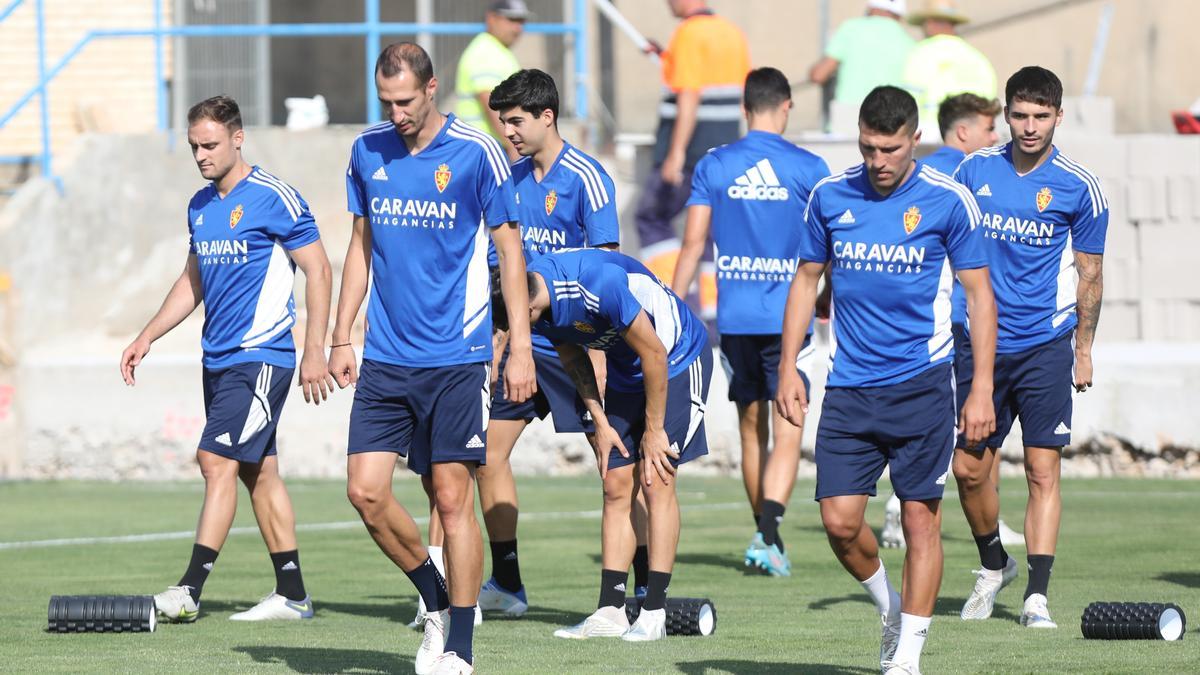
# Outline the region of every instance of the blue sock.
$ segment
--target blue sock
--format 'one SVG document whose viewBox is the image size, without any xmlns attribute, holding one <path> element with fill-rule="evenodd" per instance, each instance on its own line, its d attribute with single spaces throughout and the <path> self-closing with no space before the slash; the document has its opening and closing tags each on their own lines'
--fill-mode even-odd
<svg viewBox="0 0 1200 675">
<path fill-rule="evenodd" d="M 450 606 L 449 611 L 450 624 L 445 644 L 444 652 L 455 652 L 458 657 L 469 663 L 473 663 L 472 644 L 475 612 L 474 607 L 464 607 Z"/>
<path fill-rule="evenodd" d="M 446 608 L 449 604 L 445 581 L 430 558 L 427 558 L 419 567 L 411 571 L 406 571 L 406 574 L 418 591 L 425 604 L 427 611 L 440 611 Z"/>
</svg>

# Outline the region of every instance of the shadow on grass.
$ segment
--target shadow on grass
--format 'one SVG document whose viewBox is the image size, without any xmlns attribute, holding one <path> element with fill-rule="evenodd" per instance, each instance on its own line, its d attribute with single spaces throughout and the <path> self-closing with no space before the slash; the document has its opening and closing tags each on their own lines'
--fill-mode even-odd
<svg viewBox="0 0 1200 675">
<path fill-rule="evenodd" d="M 1200 588 L 1200 572 L 1188 571 L 1182 571 L 1180 572 L 1164 572 L 1155 577 L 1156 580 L 1172 583 L 1190 588 Z"/>
<path fill-rule="evenodd" d="M 877 669 L 838 666 L 826 664 L 761 662 L 731 659 L 715 659 L 695 662 L 680 662 L 675 665 L 685 675 L 746 674 L 792 674 L 799 673 L 821 675 L 857 675 L 878 673 Z"/>
<path fill-rule="evenodd" d="M 416 612 L 417 604 L 416 600 L 411 598 L 384 603 L 363 603 L 314 601 L 315 610 L 318 615 L 325 612 L 332 612 L 370 618 L 384 619 L 390 621 L 405 624 L 412 620 Z"/>
<path fill-rule="evenodd" d="M 873 606 L 869 596 L 865 593 L 824 598 L 811 602 L 808 607 L 811 610 L 825 610 L 833 606 L 845 603 L 863 604 L 869 606 Z"/>
<path fill-rule="evenodd" d="M 580 603 L 580 610 L 566 610 L 542 606 L 535 606 L 528 609 L 525 614 L 520 617 L 507 617 L 500 613 L 487 612 L 484 616 L 484 624 L 514 621 L 542 623 L 556 627 L 562 627 L 574 625 L 585 619 L 592 611 L 588 604 Z"/>
<path fill-rule="evenodd" d="M 325 673 L 351 671 L 366 673 L 383 673 L 412 672 L 413 658 L 381 651 L 345 649 L 269 646 L 238 646 L 232 650 L 249 655 L 256 663 L 285 666 L 296 673 Z"/>
<path fill-rule="evenodd" d="M 934 616 L 942 616 L 960 618 L 962 608 L 966 601 L 966 597 L 939 597 L 935 605 Z M 993 606 L 992 620 L 1010 621 L 1015 623 L 1019 621 L 1019 613 L 1014 613 L 1004 606 L 997 604 Z M 1020 594 L 1010 594 L 1006 602 L 1019 602 Z"/>
</svg>

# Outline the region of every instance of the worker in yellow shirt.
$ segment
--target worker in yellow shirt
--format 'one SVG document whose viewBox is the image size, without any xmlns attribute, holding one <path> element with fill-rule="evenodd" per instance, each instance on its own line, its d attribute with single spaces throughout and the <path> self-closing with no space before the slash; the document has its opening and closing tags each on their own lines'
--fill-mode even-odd
<svg viewBox="0 0 1200 675">
<path fill-rule="evenodd" d="M 971 93 L 986 99 L 997 98 L 997 79 L 995 71 L 987 57 L 956 34 L 957 27 L 968 22 L 968 18 L 960 11 L 952 0 L 927 0 L 921 10 L 909 13 L 907 19 L 910 24 L 921 26 L 926 36 L 909 53 L 904 70 L 904 86 L 914 97 L 918 103 L 920 127 L 926 139 L 940 138 L 937 116 L 938 108 L 944 99 L 963 93 Z"/>
<path fill-rule="evenodd" d="M 665 51 L 661 53 L 664 93 L 659 108 L 659 118 L 654 155 L 654 168 L 643 186 L 635 213 L 643 262 L 662 280 L 672 280 L 680 248 L 680 239 L 671 221 L 682 212 L 690 193 L 693 168 L 710 148 L 733 142 L 740 138 L 741 94 L 750 65 L 748 44 L 742 30 L 726 18 L 716 15 L 703 0 L 668 0 L 671 11 L 680 21 Z M 700 294 L 701 316 L 710 322 L 716 316 L 716 286 L 711 247 L 707 246 L 701 265 Z"/>
<path fill-rule="evenodd" d="M 455 87 L 457 101 L 454 113 L 458 118 L 492 135 L 505 149 L 511 160 L 515 161 L 519 156 L 502 134 L 498 114 L 488 107 L 490 93 L 494 87 L 521 68 L 511 48 L 522 35 L 525 23 L 532 15 L 524 0 L 497 0 L 490 4 L 485 19 L 486 30 L 478 35 L 470 42 L 460 58 L 457 69 Z"/>
</svg>

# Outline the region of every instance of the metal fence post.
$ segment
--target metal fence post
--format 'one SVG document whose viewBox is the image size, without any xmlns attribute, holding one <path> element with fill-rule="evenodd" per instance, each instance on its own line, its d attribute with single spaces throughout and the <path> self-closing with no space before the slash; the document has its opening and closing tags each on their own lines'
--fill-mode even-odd
<svg viewBox="0 0 1200 675">
<path fill-rule="evenodd" d="M 154 4 L 154 23 L 155 33 L 154 40 L 155 62 L 155 81 L 157 100 L 157 124 L 160 131 L 168 130 L 167 92 L 164 74 L 164 37 L 162 31 L 164 26 L 163 7 L 164 0 L 152 0 Z"/>
<path fill-rule="evenodd" d="M 367 25 L 365 45 L 366 78 L 365 87 L 365 124 L 371 124 L 378 121 L 379 107 L 376 100 L 374 80 L 375 60 L 380 50 L 380 7 L 379 0 L 364 0 L 365 10 L 364 20 Z"/>
<path fill-rule="evenodd" d="M 40 86 L 40 94 L 42 150 L 41 168 L 43 176 L 52 177 L 51 154 L 51 145 L 48 98 L 45 63 L 46 59 L 44 9 L 44 0 L 36 0 L 37 58 L 37 67 Z"/>
<path fill-rule="evenodd" d="M 587 43 L 588 13 L 589 5 L 587 0 L 575 0 L 574 13 L 575 34 L 574 49 L 576 116 L 581 119 L 586 119 L 588 114 L 588 54 Z"/>
</svg>

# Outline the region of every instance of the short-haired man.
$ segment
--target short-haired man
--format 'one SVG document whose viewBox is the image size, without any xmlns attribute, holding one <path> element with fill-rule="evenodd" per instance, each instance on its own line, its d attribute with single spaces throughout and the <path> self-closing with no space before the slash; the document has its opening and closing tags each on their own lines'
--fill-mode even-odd
<svg viewBox="0 0 1200 675">
<path fill-rule="evenodd" d="M 1070 443 L 1073 391 L 1084 392 L 1092 385 L 1091 349 L 1102 303 L 1102 263 L 1108 219 L 1108 204 L 1097 177 L 1053 146 L 1054 131 L 1062 120 L 1062 83 L 1052 71 L 1031 65 L 1010 76 L 1005 89 L 1005 115 L 1013 140 L 1004 146 L 981 150 L 964 159 L 955 177 L 975 195 L 983 213 L 983 239 L 997 301 L 999 327 L 995 371 L 996 432 L 979 445 L 961 437 L 953 464 L 962 506 L 979 550 L 982 566 L 973 591 L 961 611 L 962 619 L 985 619 L 991 616 L 997 592 L 1017 576 L 1017 563 L 1009 557 L 997 535 L 999 500 L 991 475 L 999 450 L 1015 419 L 1021 420 L 1028 490 L 1025 530 L 1029 575 L 1020 623 L 1030 628 L 1055 628 L 1047 606 L 1047 590 L 1057 542 L 1061 513 L 1059 483 L 1062 447 Z M 972 315 L 970 333 L 977 329 Z"/>
<path fill-rule="evenodd" d="M 242 158 L 241 148 L 245 138 L 238 103 L 222 95 L 197 103 L 188 112 L 188 142 L 201 175 L 211 182 L 193 196 L 188 206 L 189 253 L 184 269 L 156 314 L 121 356 L 121 371 L 126 384 L 135 385 L 135 372 L 154 342 L 187 318 L 202 301 L 206 307 L 203 334 L 203 383 L 206 423 L 195 455 L 205 481 L 205 496 L 189 564 L 179 583 L 154 596 L 157 612 L 171 622 L 193 622 L 198 616 L 202 590 L 227 536 L 236 511 L 238 478 L 245 484 L 275 572 L 275 590 L 253 608 L 230 616 L 231 620 L 310 619 L 314 608 L 302 581 L 291 501 L 278 471 L 276 431 L 296 362 L 291 328 L 296 321 L 292 289 L 297 264 L 306 276 L 307 328 L 299 382 L 306 400 L 320 405 L 334 386 L 326 371 L 325 344 L 331 293 L 331 268 L 307 204 L 291 186 Z"/>
<path fill-rule="evenodd" d="M 995 99 L 986 99 L 971 93 L 963 93 L 944 99 L 939 107 L 937 117 L 943 145 L 919 161 L 947 175 L 952 175 L 966 155 L 996 144 L 995 117 L 1001 113 L 1001 104 Z M 969 353 L 966 334 L 967 309 L 965 291 L 956 278 L 953 285 L 951 321 L 955 342 L 955 373 L 959 381 L 957 395 L 964 398 L 970 389 L 970 362 L 964 360 Z M 905 542 L 900 520 L 901 504 L 893 492 L 886 505 L 884 525 L 879 536 L 884 547 L 904 548 Z M 1022 535 L 1008 528 L 1001 519 L 999 524 L 1002 542 L 1006 545 L 1023 545 Z M 993 482 L 998 485 L 1000 462 L 995 462 L 992 471 Z"/>
<path fill-rule="evenodd" d="M 674 293 L 686 298 L 711 232 L 717 251 L 717 323 L 723 364 L 729 379 L 729 399 L 737 404 L 742 451 L 742 477 L 758 530 L 745 553 L 745 564 L 775 576 L 790 576 L 790 563 L 778 531 L 794 484 L 800 455 L 802 430 L 788 423 L 769 403 L 774 400 L 784 308 L 796 264 L 794 255 L 804 231 L 800 224 L 810 193 L 817 182 L 830 174 L 826 161 L 782 138 L 792 106 L 790 85 L 783 73 L 771 67 L 752 70 L 746 78 L 742 102 L 749 130 L 744 139 L 712 150 L 698 163 L 694 174 L 683 247 L 672 285 Z M 806 366 L 811 363 L 810 330 L 796 365 L 807 382 Z M 768 454 L 769 429 L 775 442 Z"/>
<path fill-rule="evenodd" d="M 357 383 L 349 430 L 348 495 L 380 549 L 410 576 L 430 611 L 415 665 L 417 673 L 472 673 L 472 636 L 482 562 L 482 543 L 474 509 L 474 472 L 486 459 L 492 328 L 487 246 L 489 228 L 499 257 L 500 282 L 514 325 L 505 377 L 508 399 L 522 403 L 536 389 L 527 316 L 528 299 L 511 176 L 500 146 L 492 137 L 436 109 L 437 82 L 428 54 L 415 43 L 395 43 L 383 49 L 376 62 L 376 88 L 389 120 L 364 131 L 354 142 L 347 175 L 348 210 L 353 214 L 353 230 L 346 258 L 329 367 L 340 388 Z M 445 533 L 449 592 L 429 557 L 413 519 L 392 494 L 392 475 L 398 456 L 406 456 L 409 468 L 422 476 Z M 359 378 L 349 336 L 373 270 L 362 371 Z"/>
<path fill-rule="evenodd" d="M 569 373 L 595 423 L 594 445 L 604 493 L 602 524 L 602 567 L 598 609 L 579 624 L 555 631 L 555 636 L 572 639 L 615 636 L 634 643 L 665 638 L 665 605 L 678 543 L 680 521 L 676 489 L 677 466 L 708 453 L 703 414 L 713 365 L 705 327 L 684 302 L 637 260 L 615 251 L 585 248 L 544 255 L 529 263 L 530 323 L 555 345 L 565 370 Z M 631 511 L 639 491 L 644 491 L 648 513 L 649 569 L 647 591 L 639 616 L 631 626 L 626 618 L 625 601 L 629 567 L 634 559 L 636 541 Z M 602 398 L 586 349 L 607 352 L 607 388 Z"/>
<path fill-rule="evenodd" d="M 906 0 L 867 0 L 864 15 L 848 19 L 837 28 L 829 42 L 823 57 L 809 69 L 809 80 L 816 84 L 823 85 L 836 77 L 835 101 L 857 106 L 874 87 L 887 84 L 897 85 L 902 82 L 904 64 L 914 43 L 901 22 L 907 7 Z"/>
<path fill-rule="evenodd" d="M 559 93 L 552 76 L 540 70 L 528 69 L 513 74 L 493 89 L 489 104 L 498 114 L 504 136 L 522 157 L 511 168 L 518 201 L 518 213 L 526 262 L 564 248 L 595 247 L 617 249 L 619 236 L 614 183 L 598 161 L 562 139 L 558 131 Z M 557 433 L 592 433 L 591 418 L 548 338 L 535 334 L 532 339 L 539 388 L 533 397 L 521 403 L 510 402 L 499 390 L 493 396 L 488 433 L 488 462 L 477 471 L 480 499 L 492 555 L 492 574 L 480 591 L 480 609 L 501 611 L 513 617 L 523 614 L 528 606 L 517 555 L 518 494 L 508 459 L 519 437 L 531 420 L 552 414 Z M 596 379 L 602 383 L 605 371 L 602 350 L 588 352 L 596 364 Z"/>
<path fill-rule="evenodd" d="M 799 424 L 808 403 L 805 385 L 792 366 L 813 313 L 818 281 L 830 266 L 833 289 L 832 331 L 836 341 L 816 439 L 817 497 L 829 541 L 840 562 L 871 596 L 884 620 L 879 662 L 885 675 L 919 674 L 919 658 L 927 635 L 942 574 L 940 504 L 954 446 L 955 402 L 952 362 L 954 348 L 949 319 L 950 285 L 956 271 L 966 289 L 974 326 L 975 379 L 958 425 L 974 443 L 994 429 L 990 385 L 995 319 L 982 242 L 975 229 L 981 217 L 970 193 L 947 176 L 912 159 L 918 139 L 916 101 L 902 89 L 886 86 L 871 91 L 860 108 L 858 141 L 864 163 L 820 182 L 811 195 L 805 216 L 808 232 L 797 251 L 800 261 L 786 309 L 777 401 L 788 419 Z M 876 538 L 864 521 L 866 505 L 884 468 L 889 466 L 892 483 L 902 502 L 902 521 L 908 539 L 902 598 L 891 586 L 879 556 Z"/>
</svg>

